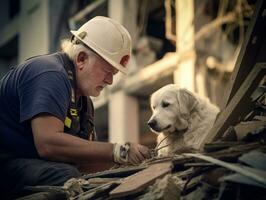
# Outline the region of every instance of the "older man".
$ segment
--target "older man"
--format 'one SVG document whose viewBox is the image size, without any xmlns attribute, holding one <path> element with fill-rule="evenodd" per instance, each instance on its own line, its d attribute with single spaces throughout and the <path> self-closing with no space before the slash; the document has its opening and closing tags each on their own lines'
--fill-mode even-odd
<svg viewBox="0 0 266 200">
<path fill-rule="evenodd" d="M 82 165 L 97 167 L 99 169 L 106 169 L 115 163 L 126 164 L 137 164 L 150 156 L 147 147 L 135 143 L 116 144 L 95 141 L 95 134 L 93 120 L 93 106 L 89 96 L 98 96 L 105 86 L 112 84 L 114 75 L 120 71 L 124 73 L 128 72 L 126 66 L 131 54 L 131 41 L 130 36 L 126 29 L 114 20 L 104 17 L 95 17 L 86 23 L 76 31 L 70 31 L 73 35 L 72 39 L 64 41 L 62 47 L 62 52 L 34 57 L 13 68 L 3 77 L 0 90 L 0 135 L 1 167 L 0 171 L 1 193 L 10 191 L 17 192 L 26 186 L 43 185 L 61 185 L 70 178 L 80 176 L 77 166 Z"/>
</svg>

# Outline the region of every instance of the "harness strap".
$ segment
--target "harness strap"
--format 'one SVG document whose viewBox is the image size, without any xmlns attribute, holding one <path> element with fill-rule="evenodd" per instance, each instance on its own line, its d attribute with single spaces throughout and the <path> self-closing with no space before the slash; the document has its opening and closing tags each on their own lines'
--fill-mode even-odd
<svg viewBox="0 0 266 200">
<path fill-rule="evenodd" d="M 73 63 L 68 57 L 65 53 L 60 53 L 60 56 L 62 59 L 71 84 L 71 99 L 69 107 L 66 118 L 64 123 L 65 125 L 65 132 L 79 137 L 85 139 L 93 140 L 97 140 L 97 137 L 94 124 L 94 109 L 92 101 L 90 97 L 82 96 L 80 97 L 79 102 L 76 102 L 76 80 L 75 67 Z M 82 108 L 79 111 L 78 107 Z"/>
</svg>

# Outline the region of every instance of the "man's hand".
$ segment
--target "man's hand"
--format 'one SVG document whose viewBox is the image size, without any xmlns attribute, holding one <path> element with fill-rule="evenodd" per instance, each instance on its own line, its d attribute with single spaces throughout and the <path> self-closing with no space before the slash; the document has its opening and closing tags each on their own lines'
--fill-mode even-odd
<svg viewBox="0 0 266 200">
<path fill-rule="evenodd" d="M 151 157 L 149 149 L 145 146 L 138 144 L 134 143 L 130 143 L 130 148 L 128 152 L 128 163 L 133 164 L 138 164 L 145 160 L 146 159 L 150 158 Z"/>
<path fill-rule="evenodd" d="M 149 149 L 145 146 L 139 144 L 133 143 L 127 143 L 123 145 L 118 144 L 114 144 L 114 148 L 113 152 L 114 158 L 114 162 L 121 164 L 138 164 L 147 159 L 151 157 Z"/>
</svg>

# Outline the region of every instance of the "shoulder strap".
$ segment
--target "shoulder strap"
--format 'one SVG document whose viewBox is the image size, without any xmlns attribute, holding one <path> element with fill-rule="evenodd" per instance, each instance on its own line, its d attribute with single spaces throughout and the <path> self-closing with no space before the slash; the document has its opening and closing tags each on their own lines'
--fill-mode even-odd
<svg viewBox="0 0 266 200">
<path fill-rule="evenodd" d="M 77 108 L 76 95 L 75 90 L 76 92 L 76 82 L 75 69 L 74 65 L 67 55 L 63 53 L 59 53 L 64 65 L 64 67 L 68 75 L 68 78 L 71 84 L 71 98 L 70 103 L 65 121 L 65 132 L 75 135 L 80 129 L 79 117 Z"/>
<path fill-rule="evenodd" d="M 66 54 L 62 53 L 60 53 L 62 59 L 64 63 L 64 66 L 67 72 L 69 80 L 70 80 L 71 84 L 71 99 L 69 107 L 65 121 L 65 132 L 70 134 L 75 135 L 84 139 L 96 140 L 97 139 L 96 134 L 94 123 L 94 109 L 92 101 L 90 97 L 81 96 L 80 100 L 81 108 L 80 112 L 77 108 L 78 108 L 78 102 L 76 102 L 76 82 L 75 67 L 71 60 L 70 60 Z"/>
<path fill-rule="evenodd" d="M 92 101 L 90 97 L 87 97 L 83 96 L 82 98 L 81 96 L 82 103 L 81 124 L 80 122 L 81 128 L 80 132 L 82 133 L 83 132 L 87 134 L 88 134 L 89 141 L 90 140 L 97 140 L 97 137 L 94 122 L 94 107 Z"/>
</svg>

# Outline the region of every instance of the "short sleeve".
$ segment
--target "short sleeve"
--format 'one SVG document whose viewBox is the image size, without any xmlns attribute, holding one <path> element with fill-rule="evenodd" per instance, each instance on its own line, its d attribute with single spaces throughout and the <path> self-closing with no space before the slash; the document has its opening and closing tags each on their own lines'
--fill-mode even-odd
<svg viewBox="0 0 266 200">
<path fill-rule="evenodd" d="M 58 118 L 63 122 L 65 118 L 67 113 L 68 106 L 70 101 L 71 90 L 71 86 L 66 74 L 58 71 L 48 71 L 38 75 L 31 79 L 27 79 L 24 83 L 21 83 L 18 92 L 20 104 L 20 123 L 31 119 L 35 116 L 41 113 L 47 113 L 52 115 Z"/>
</svg>

